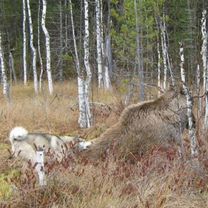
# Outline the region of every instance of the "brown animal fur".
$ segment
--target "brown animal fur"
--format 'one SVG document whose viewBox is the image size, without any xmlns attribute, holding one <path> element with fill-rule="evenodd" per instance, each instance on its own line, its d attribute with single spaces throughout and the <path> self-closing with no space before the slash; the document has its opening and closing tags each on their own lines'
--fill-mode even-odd
<svg viewBox="0 0 208 208">
<path fill-rule="evenodd" d="M 186 98 L 182 92 L 177 92 L 172 89 L 170 89 L 163 95 L 157 99 L 152 101 L 148 101 L 128 106 L 122 113 L 118 122 L 101 135 L 99 138 L 95 139 L 93 143 L 89 148 L 89 149 L 83 152 L 81 156 L 95 160 L 101 158 L 107 154 L 113 152 L 116 157 L 122 158 L 126 158 L 133 154 L 140 154 L 144 153 L 152 148 L 156 145 L 160 145 L 167 144 L 172 141 L 180 145 L 180 132 L 182 132 L 187 125 L 188 120 L 186 114 L 187 111 L 186 106 Z"/>
</svg>

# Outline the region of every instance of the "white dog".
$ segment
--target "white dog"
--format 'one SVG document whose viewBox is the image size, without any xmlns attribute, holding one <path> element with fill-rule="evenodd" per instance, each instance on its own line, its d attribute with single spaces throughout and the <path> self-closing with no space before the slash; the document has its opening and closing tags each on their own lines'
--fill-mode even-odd
<svg viewBox="0 0 208 208">
<path fill-rule="evenodd" d="M 16 127 L 11 130 L 11 131 L 9 135 L 9 139 L 11 143 L 12 147 L 12 152 L 16 157 L 18 156 L 25 160 L 29 160 L 34 164 L 35 164 L 36 158 L 36 150 L 38 149 L 42 149 L 46 152 L 51 151 L 54 153 L 55 158 L 61 161 L 68 150 L 66 144 L 67 143 L 71 142 L 77 145 L 78 149 L 81 150 L 87 149 L 88 146 L 92 143 L 76 137 L 64 136 L 58 136 L 49 134 L 41 133 L 29 133 L 25 128 L 21 127 Z"/>
</svg>

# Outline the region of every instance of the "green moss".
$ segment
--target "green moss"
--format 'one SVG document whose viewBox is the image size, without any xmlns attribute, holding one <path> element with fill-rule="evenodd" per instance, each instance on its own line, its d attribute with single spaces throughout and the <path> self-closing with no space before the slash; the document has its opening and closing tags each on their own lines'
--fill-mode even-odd
<svg viewBox="0 0 208 208">
<path fill-rule="evenodd" d="M 15 170 L 11 170 L 8 174 L 0 174 L 0 200 L 4 200 L 9 199 L 12 195 L 13 191 L 13 187 L 11 183 L 9 182 L 11 178 L 12 178 L 19 175 L 20 174 L 19 171 Z"/>
</svg>

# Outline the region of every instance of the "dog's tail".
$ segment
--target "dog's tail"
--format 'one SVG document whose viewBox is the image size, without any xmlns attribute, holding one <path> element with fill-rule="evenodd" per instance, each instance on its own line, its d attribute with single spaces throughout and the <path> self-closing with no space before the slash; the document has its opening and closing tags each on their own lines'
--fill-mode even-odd
<svg viewBox="0 0 208 208">
<path fill-rule="evenodd" d="M 15 140 L 24 140 L 25 138 L 28 134 L 28 132 L 25 128 L 21 127 L 15 127 L 10 131 L 9 138 L 9 139 L 11 143 Z"/>
</svg>

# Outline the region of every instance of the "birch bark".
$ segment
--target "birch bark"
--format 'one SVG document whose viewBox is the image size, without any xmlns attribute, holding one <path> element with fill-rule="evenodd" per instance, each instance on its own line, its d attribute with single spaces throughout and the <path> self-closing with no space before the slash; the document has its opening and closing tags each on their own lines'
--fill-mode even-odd
<svg viewBox="0 0 208 208">
<path fill-rule="evenodd" d="M 104 62 L 104 67 L 105 71 L 104 76 L 104 88 L 107 89 L 111 89 L 112 85 L 111 87 L 110 71 L 112 75 L 112 59 L 111 42 L 111 38 L 109 34 L 106 37 L 105 45 L 104 58 L 103 56 Z"/>
<path fill-rule="evenodd" d="M 72 33 L 74 46 L 75 56 L 75 60 L 76 68 L 78 76 L 80 76 L 80 71 L 81 73 L 80 66 L 79 56 L 78 54 L 77 45 L 75 31 L 74 23 L 73 14 L 73 9 L 72 5 L 71 0 L 69 0 L 70 17 L 71 21 Z"/>
<path fill-rule="evenodd" d="M 158 77 L 158 86 L 160 89 L 161 85 L 161 61 L 160 46 L 159 40 L 158 38 L 157 45 L 157 49 L 158 61 L 157 65 Z M 158 96 L 160 96 L 160 90 L 158 90 Z"/>
<path fill-rule="evenodd" d="M 37 74 L 36 59 L 36 50 L 33 43 L 33 27 L 31 13 L 30 4 L 30 0 L 27 0 L 27 5 L 28 17 L 29 23 L 30 39 L 30 46 L 32 53 L 32 60 L 33 72 L 34 84 L 34 88 L 36 95 L 38 92 L 38 81 Z"/>
<path fill-rule="evenodd" d="M 74 45 L 75 57 L 75 61 L 78 78 L 78 91 L 79 109 L 79 117 L 78 122 L 81 128 L 86 128 L 91 126 L 91 115 L 89 105 L 88 95 L 89 91 L 88 91 L 89 89 L 87 83 L 88 80 L 85 81 L 83 76 L 81 70 L 78 52 L 77 47 L 75 31 L 73 16 L 73 10 L 71 0 L 69 0 L 70 15 L 71 17 L 72 32 Z"/>
<path fill-rule="evenodd" d="M 189 135 L 191 142 L 190 140 L 191 146 L 191 155 L 194 157 L 198 155 L 197 145 L 196 140 L 196 133 L 193 121 L 193 104 L 192 100 L 188 87 L 186 85 L 185 75 L 184 64 L 184 51 L 183 46 L 184 45 L 180 44 L 180 57 L 181 61 L 180 65 L 181 73 L 181 79 L 183 84 L 183 88 L 186 95 L 187 103 L 187 112 L 189 128 Z"/>
<path fill-rule="evenodd" d="M 23 30 L 22 28 L 23 34 L 23 75 L 24 85 L 28 84 L 27 83 L 27 69 L 26 54 L 26 48 L 27 50 L 26 45 L 26 4 L 25 0 L 22 0 L 23 10 L 23 20 L 22 25 L 23 23 Z"/>
<path fill-rule="evenodd" d="M 102 45 L 101 28 L 101 13 L 100 0 L 95 0 L 96 6 L 96 35 L 97 51 L 97 59 L 98 75 L 98 86 L 99 88 L 103 88 L 104 87 L 103 82 L 103 77 L 102 60 Z"/>
<path fill-rule="evenodd" d="M 161 44 L 162 48 L 163 62 L 164 71 L 163 78 L 163 90 L 165 90 L 167 86 L 167 65 L 166 54 L 165 45 L 164 36 L 165 34 L 164 29 L 162 25 L 161 21 L 160 19 L 159 25 L 160 23 L 161 37 Z"/>
<path fill-rule="evenodd" d="M 205 93 L 205 115 L 204 126 L 206 130 L 208 127 L 208 72 L 207 55 L 207 38 L 206 21 L 206 17 L 207 11 L 205 10 L 203 10 L 202 15 L 201 24 L 202 42 L 202 46 L 201 51 L 203 66 L 203 89 Z"/>
<path fill-rule="evenodd" d="M 39 0 L 38 15 L 38 52 L 40 64 L 40 69 L 39 84 L 39 89 L 41 92 L 42 88 L 42 78 L 44 69 L 43 68 L 43 63 L 41 51 L 40 42 L 40 20 L 41 4 L 41 0 Z"/>
<path fill-rule="evenodd" d="M 107 34 L 105 38 L 104 38 L 103 20 L 103 2 L 104 1 L 100 0 L 100 21 L 101 43 L 101 47 L 102 65 L 102 77 L 103 81 L 104 89 L 108 90 L 111 89 L 110 71 L 110 68 L 112 68 L 111 45 L 110 40 L 110 36 L 109 32 L 110 28 L 107 28 Z M 108 26 L 106 27 L 110 27 L 110 22 L 108 22 Z M 110 2 L 107 3 L 110 4 Z M 108 21 L 110 21 L 109 19 Z M 105 39 L 105 42 L 104 40 Z"/>
<path fill-rule="evenodd" d="M 89 61 L 89 10 L 88 0 L 84 0 L 84 26 L 85 30 L 84 35 L 84 64 L 87 76 L 86 77 L 85 83 L 84 86 L 84 95 L 85 93 L 84 99 L 85 101 L 81 108 L 83 109 L 80 111 L 84 112 L 85 116 L 85 118 L 80 120 L 80 126 L 84 128 L 88 128 L 91 126 L 92 118 L 90 110 L 89 101 L 89 94 L 91 79 L 92 76 Z"/>
<path fill-rule="evenodd" d="M 42 29 L 45 35 L 45 39 L 46 45 L 45 44 L 46 50 L 46 67 L 48 82 L 49 93 L 52 95 L 53 93 L 53 83 L 51 69 L 51 58 L 50 41 L 50 37 L 47 29 L 45 23 L 46 15 L 46 11 L 47 5 L 46 0 L 42 0 L 43 7 L 42 10 L 42 19 L 41 21 Z"/>
<path fill-rule="evenodd" d="M 67 51 L 68 47 L 68 15 L 69 14 L 65 13 L 65 48 Z M 65 9 L 68 10 L 68 7 L 67 0 L 65 0 L 64 3 Z"/>
<path fill-rule="evenodd" d="M 108 8 L 107 21 L 106 34 L 107 34 L 105 38 L 105 56 L 107 61 L 109 74 L 109 81 L 111 76 L 112 78 L 113 68 L 112 54 L 111 41 L 111 34 L 110 30 L 111 24 L 111 1 L 108 1 Z"/>
<path fill-rule="evenodd" d="M 62 81 L 63 81 L 63 11 L 62 4 L 62 0 L 60 0 L 60 9 L 59 14 L 60 22 L 59 20 L 60 30 L 60 47 L 59 62 L 59 80 Z"/>
<path fill-rule="evenodd" d="M 165 17 L 163 17 L 164 21 L 163 24 L 164 30 L 164 34 L 163 36 L 164 40 L 165 50 L 167 62 L 168 69 L 170 73 L 171 81 L 171 83 L 174 87 L 175 85 L 175 80 L 171 65 L 170 58 L 169 59 L 168 44 L 169 46 L 168 41 L 168 36 L 167 29 L 165 21 Z"/>
<path fill-rule="evenodd" d="M 206 17 L 207 11 L 205 10 L 203 10 L 202 14 L 201 25 L 202 41 L 201 55 L 202 55 L 203 71 L 203 85 L 204 91 L 206 90 L 206 86 L 207 72 L 207 57 L 206 59 L 207 51 L 207 39 L 206 22 Z"/>
<path fill-rule="evenodd" d="M 142 34 L 141 25 L 139 24 L 138 17 L 138 11 L 137 0 L 134 0 L 134 5 L 136 21 L 136 33 L 137 31 L 136 39 L 137 49 L 136 49 L 137 54 L 136 58 L 137 62 L 138 71 L 140 82 L 140 100 L 143 101 L 144 101 L 145 92 L 144 91 L 144 77 L 143 60 L 142 45 L 141 38 Z M 140 13 L 139 17 L 141 22 L 142 14 L 142 0 L 139 0 L 139 5 Z"/>
<path fill-rule="evenodd" d="M 175 81 L 173 73 L 171 67 L 168 51 L 167 40 L 166 35 L 167 37 L 167 34 L 165 20 L 164 20 L 163 21 L 159 19 L 159 23 L 161 34 L 161 38 L 162 54 L 163 58 L 164 72 L 163 87 L 164 91 L 167 87 L 167 76 L 168 70 L 169 70 L 171 78 L 172 84 L 174 87 L 175 85 Z M 164 16 L 163 18 L 164 19 Z"/>
<path fill-rule="evenodd" d="M 7 77 L 5 69 L 5 66 L 3 52 L 2 45 L 2 41 L 1 32 L 0 34 L 0 64 L 2 77 L 3 89 L 3 95 L 8 96 L 8 88 Z"/>
<path fill-rule="evenodd" d="M 10 75 L 10 81 L 12 84 L 12 76 L 14 80 L 14 83 L 17 83 L 16 72 L 15 71 L 14 64 L 14 60 L 13 55 L 11 50 L 9 53 L 9 61 Z"/>
<path fill-rule="evenodd" d="M 201 77 L 200 72 L 200 68 L 199 64 L 197 64 L 196 75 L 196 80 L 197 78 L 196 83 L 196 87 L 197 95 L 200 96 L 200 83 Z M 199 97 L 198 100 L 198 111 L 201 112 L 201 108 L 203 108 L 201 106 L 202 100 L 203 99 Z"/>
</svg>

